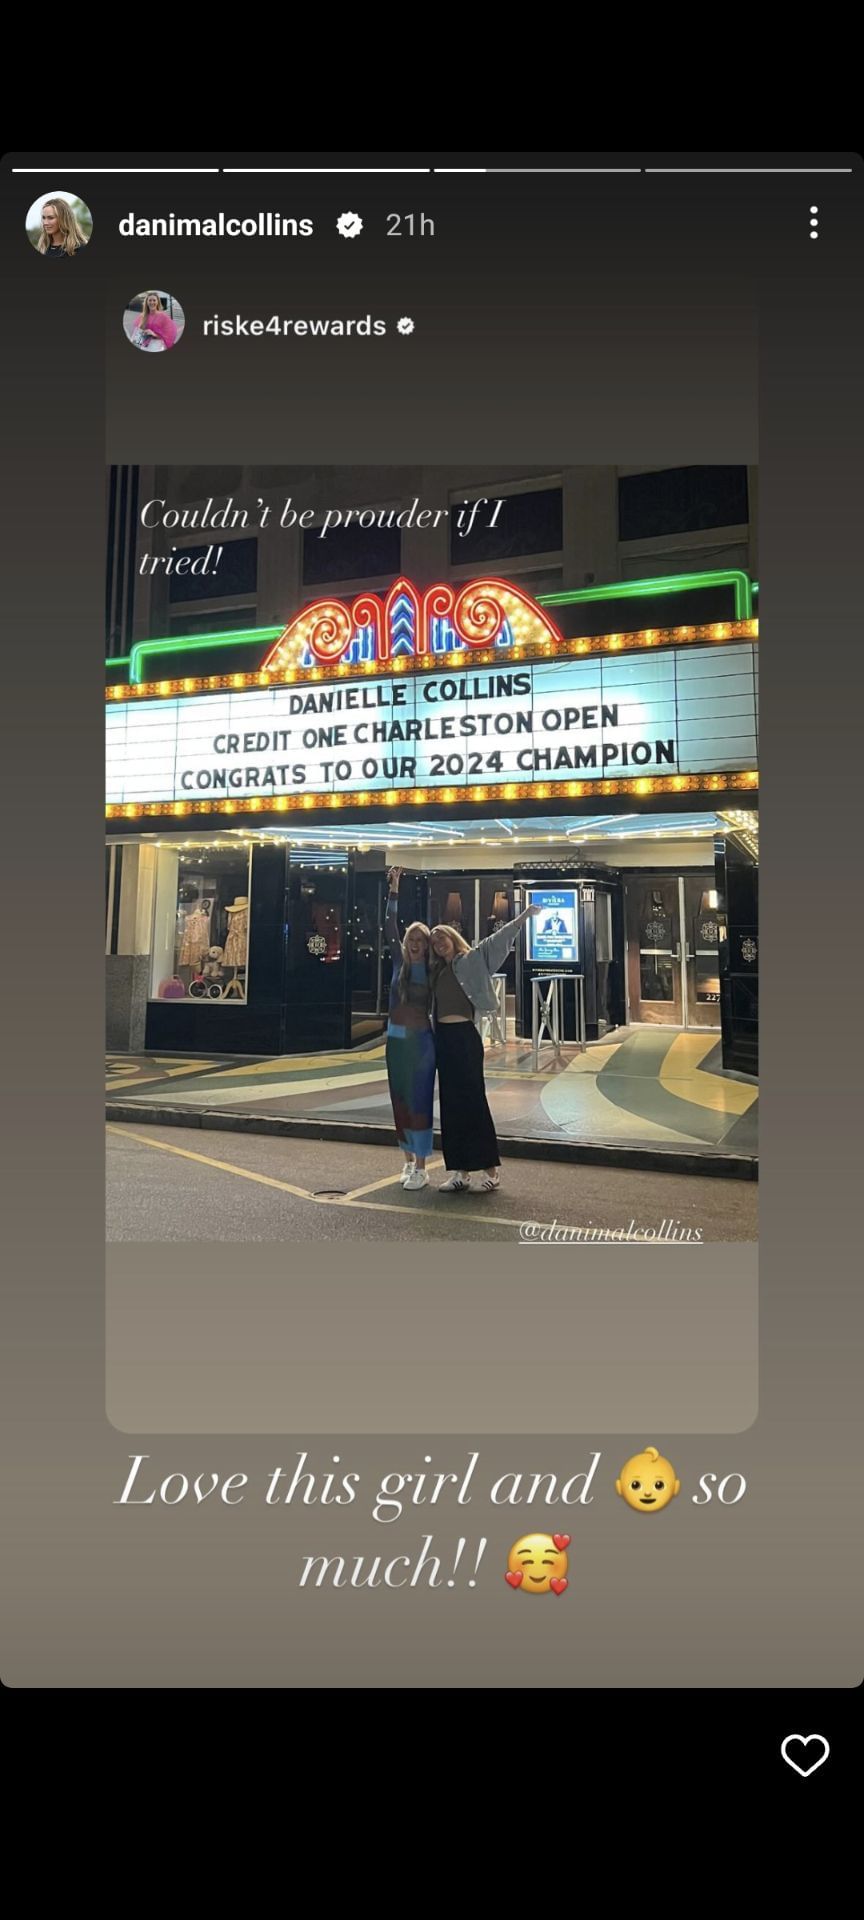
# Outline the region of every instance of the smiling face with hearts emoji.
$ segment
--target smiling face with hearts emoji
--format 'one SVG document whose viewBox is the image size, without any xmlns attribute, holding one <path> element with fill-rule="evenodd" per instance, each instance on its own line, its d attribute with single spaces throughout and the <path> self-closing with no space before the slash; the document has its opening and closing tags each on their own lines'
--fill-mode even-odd
<svg viewBox="0 0 864 1920">
<path fill-rule="evenodd" d="M 508 1585 L 521 1591 L 537 1594 L 552 1592 L 559 1596 L 568 1588 L 567 1572 L 568 1562 L 566 1548 L 570 1543 L 570 1536 L 565 1534 L 548 1535 L 539 1533 L 522 1537 L 511 1547 L 508 1557 L 508 1572 L 504 1575 Z"/>
</svg>

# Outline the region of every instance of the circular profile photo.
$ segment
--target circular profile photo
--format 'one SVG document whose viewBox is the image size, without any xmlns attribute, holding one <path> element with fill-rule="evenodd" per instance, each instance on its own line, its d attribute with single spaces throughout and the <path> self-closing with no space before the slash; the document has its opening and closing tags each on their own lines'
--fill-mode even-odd
<svg viewBox="0 0 864 1920">
<path fill-rule="evenodd" d="M 90 210 L 79 196 L 66 190 L 41 195 L 28 210 L 26 224 L 28 239 L 36 252 L 50 259 L 70 259 L 81 253 L 92 237 L 93 221 Z"/>
<path fill-rule="evenodd" d="M 179 342 L 185 327 L 185 314 L 179 302 L 169 293 L 159 290 L 149 290 L 135 295 L 128 303 L 123 318 L 123 324 L 126 337 L 135 348 L 152 353 L 160 353 L 170 350 Z"/>
</svg>

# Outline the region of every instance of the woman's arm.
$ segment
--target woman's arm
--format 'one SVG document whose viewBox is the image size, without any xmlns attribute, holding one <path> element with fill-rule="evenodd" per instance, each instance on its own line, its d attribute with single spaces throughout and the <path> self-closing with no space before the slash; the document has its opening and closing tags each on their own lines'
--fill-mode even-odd
<svg viewBox="0 0 864 1920">
<path fill-rule="evenodd" d="M 393 868 L 388 875 L 389 892 L 385 916 L 385 932 L 395 967 L 402 967 L 402 944 L 398 930 L 398 892 L 402 869 Z"/>
<path fill-rule="evenodd" d="M 531 905 L 506 925 L 481 941 L 475 951 L 482 952 L 490 972 L 495 972 L 504 961 L 514 945 L 522 928 L 530 917 L 535 917 L 540 911 L 539 905 Z"/>
</svg>

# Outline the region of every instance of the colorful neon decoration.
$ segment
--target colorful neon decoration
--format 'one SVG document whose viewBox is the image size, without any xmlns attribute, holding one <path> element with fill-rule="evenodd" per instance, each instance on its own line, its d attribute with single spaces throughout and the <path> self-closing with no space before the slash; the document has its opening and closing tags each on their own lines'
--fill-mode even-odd
<svg viewBox="0 0 864 1920">
<path fill-rule="evenodd" d="M 563 645 L 563 635 L 539 605 L 511 583 L 492 577 L 461 586 L 442 583 L 421 591 L 405 577 L 396 580 L 383 598 L 375 593 L 360 593 L 351 603 L 325 598 L 304 609 L 286 627 L 261 665 L 264 672 L 332 665 L 336 663 L 387 665 L 402 657 L 425 658 L 465 649 L 507 648 L 534 644 Z"/>
<path fill-rule="evenodd" d="M 693 592 L 713 585 L 731 590 L 734 596 L 734 621 L 748 623 L 752 620 L 754 596 L 758 596 L 758 583 L 750 581 L 746 573 L 733 569 L 690 573 L 673 576 L 656 576 L 636 581 L 610 583 L 538 596 L 537 604 L 542 608 L 598 603 L 611 599 L 654 598 L 663 593 Z M 151 681 L 145 664 L 151 657 L 155 668 L 164 661 L 167 667 L 175 656 L 186 656 L 195 650 L 223 651 L 256 646 L 262 650 L 283 636 L 283 627 L 274 625 L 226 633 L 222 630 L 198 636 L 152 638 L 136 642 L 126 655 L 113 656 L 106 661 L 106 667 L 128 668 L 129 684 Z M 680 628 L 673 631 L 676 637 L 690 637 L 694 629 Z M 698 630 L 706 635 L 709 629 L 701 622 Z"/>
<path fill-rule="evenodd" d="M 136 680 L 106 685 L 105 702 L 124 702 L 226 691 L 250 691 L 275 684 L 295 682 L 306 671 L 313 680 L 350 677 L 363 678 L 381 672 L 374 658 L 352 666 L 337 657 L 333 664 L 302 668 L 291 666 L 198 676 L 191 675 L 154 682 Z M 744 620 L 566 638 L 559 640 L 555 658 L 584 658 L 599 655 L 705 644 L 720 645 L 758 642 L 758 621 Z M 458 669 L 465 664 L 464 651 L 411 657 L 401 653 L 389 663 L 394 674 Z M 514 649 L 515 659 L 550 658 L 551 642 Z M 495 648 L 484 648 L 474 653 L 472 665 L 495 666 Z M 272 629 L 269 638 L 280 630 Z"/>
</svg>

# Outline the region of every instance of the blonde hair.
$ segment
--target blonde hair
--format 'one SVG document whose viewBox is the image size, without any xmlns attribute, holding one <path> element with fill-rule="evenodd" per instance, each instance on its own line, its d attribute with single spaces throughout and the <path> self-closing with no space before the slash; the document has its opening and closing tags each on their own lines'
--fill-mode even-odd
<svg viewBox="0 0 864 1920">
<path fill-rule="evenodd" d="M 166 310 L 163 306 L 162 297 L 160 293 L 154 289 L 144 294 L 140 324 L 145 325 L 150 309 L 149 302 L 154 299 L 157 303 L 158 311 L 162 312 Z"/>
<path fill-rule="evenodd" d="M 412 963 L 407 946 L 407 941 L 410 934 L 417 933 L 422 935 L 428 946 L 430 941 L 430 929 L 422 922 L 413 922 L 406 929 L 402 944 L 402 964 L 398 978 L 398 992 L 400 1001 L 406 1001 L 408 997 L 408 989 L 410 984 Z"/>
<path fill-rule="evenodd" d="M 432 954 L 431 979 L 433 990 L 444 967 L 452 963 L 435 954 L 431 944 L 436 934 L 444 934 L 451 940 L 456 950 L 456 956 L 468 953 L 472 950 L 469 942 L 451 925 L 439 924 L 431 929 L 430 940 L 430 950 Z"/>
<path fill-rule="evenodd" d="M 62 197 L 55 200 L 46 200 L 43 204 L 39 218 L 43 222 L 37 249 L 40 253 L 46 253 L 52 245 L 59 244 L 64 252 L 72 256 L 78 248 L 87 244 L 87 239 L 80 227 L 71 206 Z M 46 232 L 44 226 L 44 214 L 50 207 L 56 214 L 60 231 L 57 243 Z"/>
</svg>

